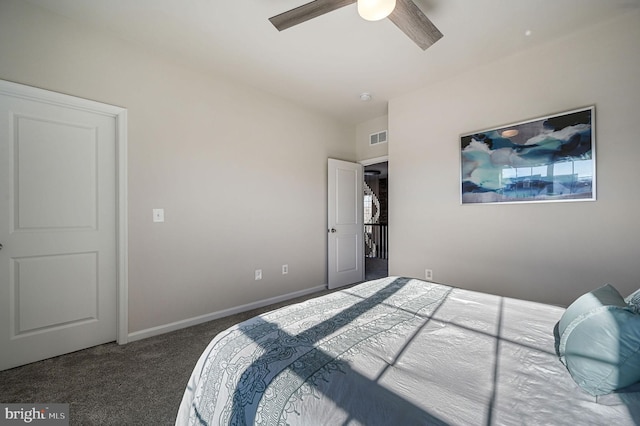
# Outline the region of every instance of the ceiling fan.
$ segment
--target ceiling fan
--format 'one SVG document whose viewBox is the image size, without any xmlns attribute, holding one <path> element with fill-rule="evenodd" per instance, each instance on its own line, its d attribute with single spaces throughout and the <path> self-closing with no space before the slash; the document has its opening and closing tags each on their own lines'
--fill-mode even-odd
<svg viewBox="0 0 640 426">
<path fill-rule="evenodd" d="M 423 50 L 427 48 L 444 36 L 418 7 L 413 0 L 316 0 L 270 18 L 270 22 L 280 31 L 335 10 L 357 2 L 360 16 L 368 20 L 379 20 L 387 17 Z"/>
</svg>

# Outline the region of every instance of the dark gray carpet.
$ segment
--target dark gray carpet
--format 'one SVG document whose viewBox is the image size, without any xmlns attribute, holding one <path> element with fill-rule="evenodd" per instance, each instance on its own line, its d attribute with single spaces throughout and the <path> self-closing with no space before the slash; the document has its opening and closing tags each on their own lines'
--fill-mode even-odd
<svg viewBox="0 0 640 426">
<path fill-rule="evenodd" d="M 216 320 L 184 329 L 120 346 L 114 342 L 0 372 L 0 403 L 70 403 L 70 425 L 173 425 L 186 383 L 197 360 L 206 346 L 216 334 L 234 324 L 266 311 L 327 293 L 328 289 L 322 292 Z"/>
<path fill-rule="evenodd" d="M 365 280 L 371 280 L 386 277 L 388 276 L 388 259 L 370 258 L 365 258 Z"/>
</svg>

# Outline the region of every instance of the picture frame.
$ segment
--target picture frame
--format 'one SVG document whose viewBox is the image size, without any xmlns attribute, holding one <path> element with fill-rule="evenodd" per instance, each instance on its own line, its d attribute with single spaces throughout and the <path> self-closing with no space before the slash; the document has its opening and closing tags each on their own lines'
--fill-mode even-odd
<svg viewBox="0 0 640 426">
<path fill-rule="evenodd" d="M 595 106 L 590 106 L 489 129 L 460 135 L 461 163 L 460 169 L 461 183 L 461 204 L 489 204 L 582 201 L 596 201 L 595 113 Z"/>
</svg>

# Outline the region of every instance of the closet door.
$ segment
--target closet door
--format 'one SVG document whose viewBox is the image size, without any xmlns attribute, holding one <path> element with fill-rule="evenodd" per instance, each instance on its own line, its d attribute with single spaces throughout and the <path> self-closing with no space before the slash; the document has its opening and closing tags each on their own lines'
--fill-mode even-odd
<svg viewBox="0 0 640 426">
<path fill-rule="evenodd" d="M 0 370 L 116 340 L 117 324 L 117 283 L 116 122 L 113 116 L 80 107 L 68 96 L 69 103 L 57 103 L 37 98 L 38 90 L 24 86 L 28 94 L 21 93 L 19 85 L 0 85 L 0 254 Z"/>
</svg>

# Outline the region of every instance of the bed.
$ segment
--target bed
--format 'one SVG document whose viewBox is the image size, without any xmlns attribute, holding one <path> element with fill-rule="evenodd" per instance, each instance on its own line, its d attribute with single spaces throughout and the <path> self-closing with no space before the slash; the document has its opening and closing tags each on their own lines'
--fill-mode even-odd
<svg viewBox="0 0 640 426">
<path fill-rule="evenodd" d="M 557 327 L 566 310 L 559 307 L 481 293 L 404 277 L 390 277 L 364 283 L 261 315 L 236 325 L 217 335 L 206 348 L 193 370 L 178 411 L 176 425 L 519 425 L 640 425 L 640 394 L 633 386 L 603 395 L 591 395 L 579 386 L 559 357 Z"/>
</svg>

